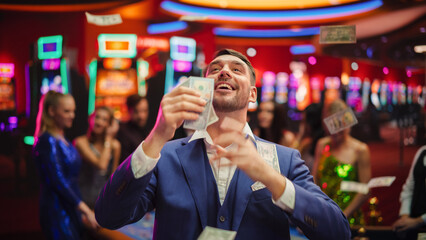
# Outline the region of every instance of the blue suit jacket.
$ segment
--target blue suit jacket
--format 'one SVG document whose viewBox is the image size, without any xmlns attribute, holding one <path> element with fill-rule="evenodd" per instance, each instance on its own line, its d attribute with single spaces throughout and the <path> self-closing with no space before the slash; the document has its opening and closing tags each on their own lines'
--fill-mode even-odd
<svg viewBox="0 0 426 240">
<path fill-rule="evenodd" d="M 350 231 L 348 222 L 338 206 L 313 183 L 313 179 L 298 152 L 292 149 L 277 145 L 277 151 L 281 173 L 294 183 L 295 191 L 295 207 L 291 215 L 272 203 L 271 194 L 266 188 L 252 192 L 251 185 L 255 183 L 243 172 L 237 169 L 231 182 L 225 201 L 222 206 L 218 203 L 217 190 L 207 156 L 203 140 L 196 140 L 188 143 L 189 137 L 168 142 L 163 148 L 160 159 L 153 171 L 139 179 L 135 179 L 130 165 L 131 155 L 118 168 L 105 186 L 98 199 L 95 208 L 96 218 L 101 226 L 111 229 L 116 229 L 139 220 L 146 212 L 156 209 L 156 220 L 154 230 L 154 239 L 196 239 L 207 225 L 224 229 L 237 231 L 236 239 L 290 239 L 288 218 L 301 229 L 309 239 L 334 239 L 339 240 L 350 239 Z"/>
</svg>

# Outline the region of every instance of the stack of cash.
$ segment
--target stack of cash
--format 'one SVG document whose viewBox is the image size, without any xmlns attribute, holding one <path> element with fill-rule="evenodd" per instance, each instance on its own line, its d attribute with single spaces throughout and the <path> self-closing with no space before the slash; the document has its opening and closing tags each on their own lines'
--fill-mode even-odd
<svg viewBox="0 0 426 240">
<path fill-rule="evenodd" d="M 183 127 L 187 129 L 198 130 L 204 130 L 211 124 L 217 121 L 218 118 L 215 112 L 212 104 L 214 91 L 214 79 L 209 78 L 195 77 L 192 76 L 177 86 L 185 86 L 194 89 L 200 93 L 201 97 L 207 102 L 204 109 L 200 114 L 199 118 L 196 120 L 185 120 Z"/>
</svg>

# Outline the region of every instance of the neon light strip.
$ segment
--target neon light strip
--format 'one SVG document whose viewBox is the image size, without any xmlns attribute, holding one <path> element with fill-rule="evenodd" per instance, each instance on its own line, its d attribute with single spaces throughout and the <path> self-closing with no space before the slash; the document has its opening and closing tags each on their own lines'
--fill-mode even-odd
<svg viewBox="0 0 426 240">
<path fill-rule="evenodd" d="M 138 87 L 138 91 L 139 95 L 144 96 L 146 96 L 147 91 L 146 88 L 146 79 L 145 79 L 148 73 L 149 68 L 149 64 L 148 62 L 143 60 L 144 59 L 139 59 L 136 61 L 137 67 L 137 71 Z"/>
<path fill-rule="evenodd" d="M 174 32 L 186 29 L 188 25 L 187 24 L 186 22 L 180 21 L 176 21 L 172 22 L 160 23 L 154 24 L 150 24 L 147 28 L 147 32 L 150 34 L 157 34 Z"/>
<path fill-rule="evenodd" d="M 333 0 L 335 1 L 327 0 L 306 0 L 288 1 L 266 0 L 259 1 L 257 0 L 236 0 L 228 1 L 206 0 L 178 0 L 181 2 L 188 4 L 201 6 L 215 8 L 222 8 L 224 4 L 229 9 L 262 9 L 266 10 L 267 9 L 271 10 L 276 9 L 284 9 L 305 8 L 324 7 L 332 5 L 337 5 L 349 3 L 358 1 L 360 0 Z"/>
<path fill-rule="evenodd" d="M 64 94 L 68 94 L 69 92 L 68 77 L 67 64 L 65 59 L 63 58 L 60 63 L 60 69 L 61 81 L 63 88 L 63 92 Z"/>
<path fill-rule="evenodd" d="M 179 15 L 183 15 L 208 16 L 208 20 L 232 21 L 241 22 L 293 22 L 295 21 L 302 22 L 325 19 L 330 19 L 355 15 L 373 10 L 379 7 L 383 4 L 382 0 L 370 0 L 372 1 L 363 2 L 340 6 L 324 8 L 295 10 L 262 11 L 235 10 L 225 9 L 217 9 L 200 7 L 182 4 L 170 1 L 162 1 L 161 6 L 164 10 Z"/>
<path fill-rule="evenodd" d="M 172 89 L 173 85 L 174 76 L 173 61 L 170 59 L 169 59 L 166 64 L 166 70 L 165 83 L 164 94 L 167 94 Z"/>
<path fill-rule="evenodd" d="M 95 107 L 95 92 L 97 72 L 97 60 L 93 60 L 89 65 L 89 72 L 90 80 L 89 87 L 88 106 L 88 113 L 89 115 L 94 111 Z"/>
<path fill-rule="evenodd" d="M 305 44 L 307 45 L 294 45 L 290 47 L 290 51 L 293 55 L 306 54 L 310 54 L 315 52 L 316 50 L 314 46 L 309 44 Z"/>
<path fill-rule="evenodd" d="M 234 37 L 255 38 L 269 38 L 292 37 L 296 37 L 307 36 L 318 35 L 320 31 L 320 27 L 316 27 L 297 29 L 237 29 L 229 28 L 217 27 L 213 29 L 213 33 L 218 36 Z"/>
</svg>

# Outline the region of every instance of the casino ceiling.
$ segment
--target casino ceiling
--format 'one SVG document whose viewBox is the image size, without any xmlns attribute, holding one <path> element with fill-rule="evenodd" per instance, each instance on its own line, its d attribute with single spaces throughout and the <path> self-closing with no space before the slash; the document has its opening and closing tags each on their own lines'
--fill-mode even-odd
<svg viewBox="0 0 426 240">
<path fill-rule="evenodd" d="M 0 4 L 0 11 L 64 12 L 89 11 L 95 14 L 106 14 L 119 13 L 123 19 L 131 19 L 145 21 L 151 24 L 184 21 L 188 24 L 185 31 L 190 32 L 200 31 L 202 24 L 208 24 L 225 31 L 215 34 L 219 38 L 241 41 L 249 39 L 252 43 L 263 44 L 267 42 L 277 44 L 288 44 L 288 38 L 300 43 L 313 42 L 318 42 L 318 34 L 287 35 L 288 31 L 301 32 L 324 25 L 356 25 L 357 42 L 355 47 L 348 47 L 344 44 L 318 46 L 323 54 L 339 57 L 349 57 L 370 59 L 374 61 L 382 61 L 395 65 L 425 68 L 425 53 L 418 53 L 413 50 L 415 45 L 426 45 L 426 0 L 397 0 L 393 1 L 379 0 L 305 0 L 291 1 L 269 0 L 148 0 L 141 1 L 129 0 L 4 0 Z M 269 31 L 274 34 L 268 36 Z"/>
</svg>

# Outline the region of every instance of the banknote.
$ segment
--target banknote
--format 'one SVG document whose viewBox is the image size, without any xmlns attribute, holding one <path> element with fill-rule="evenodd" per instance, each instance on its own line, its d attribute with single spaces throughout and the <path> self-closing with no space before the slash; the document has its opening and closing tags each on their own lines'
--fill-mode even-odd
<svg viewBox="0 0 426 240">
<path fill-rule="evenodd" d="M 122 22 L 122 20 L 120 14 L 104 15 L 93 15 L 87 12 L 85 12 L 86 18 L 88 23 L 91 23 L 95 25 L 102 26 L 108 26 L 112 25 L 121 24 Z"/>
<path fill-rule="evenodd" d="M 209 121 L 209 117 L 211 112 L 213 95 L 214 85 L 214 80 L 210 78 L 195 77 L 191 76 L 189 79 L 189 84 L 190 88 L 197 90 L 200 94 L 203 99 L 207 102 L 204 108 L 203 112 L 201 112 L 197 120 L 185 120 L 183 127 L 187 129 L 198 130 L 202 130 L 207 128 Z"/>
<path fill-rule="evenodd" d="M 269 143 L 260 141 L 256 141 L 257 151 L 262 158 L 273 168 L 278 172 L 280 173 L 280 169 L 278 159 L 276 147 L 276 145 L 274 144 Z"/>
<path fill-rule="evenodd" d="M 262 158 L 275 170 L 280 173 L 280 169 L 278 159 L 276 147 L 276 145 L 274 144 L 269 143 L 261 141 L 256 141 L 256 143 L 257 151 Z M 252 191 L 256 191 L 265 188 L 265 185 L 262 183 L 257 181 L 252 185 L 251 186 Z"/>
<path fill-rule="evenodd" d="M 336 113 L 328 117 L 323 120 L 326 126 L 330 133 L 330 134 L 334 134 L 352 126 L 358 123 L 357 119 L 353 112 L 351 108 L 346 108 L 346 109 Z"/>
<path fill-rule="evenodd" d="M 220 229 L 208 226 L 206 226 L 202 233 L 200 235 L 197 239 L 200 240 L 234 240 L 237 232 L 236 231 L 232 231 Z"/>
<path fill-rule="evenodd" d="M 356 43 L 356 29 L 355 25 L 335 25 L 331 26 L 320 26 L 320 36 L 319 43 L 322 44 L 333 44 L 352 43 Z"/>
<path fill-rule="evenodd" d="M 388 187 L 393 183 L 396 178 L 395 176 L 382 176 L 384 177 L 379 177 L 373 178 L 367 183 L 363 183 L 351 181 L 342 181 L 340 186 L 340 190 L 344 191 L 353 192 L 357 192 L 365 194 L 368 193 L 369 189 L 379 187 Z"/>
<path fill-rule="evenodd" d="M 371 179 L 368 183 L 369 188 L 380 187 L 387 187 L 391 185 L 394 181 L 397 178 L 394 176 L 385 176 L 383 177 L 379 177 Z"/>
<path fill-rule="evenodd" d="M 342 181 L 340 185 L 340 190 L 343 191 L 352 192 L 356 192 L 364 194 L 366 194 L 369 192 L 369 188 L 367 184 L 363 183 L 356 182 L 352 181 Z"/>
</svg>

